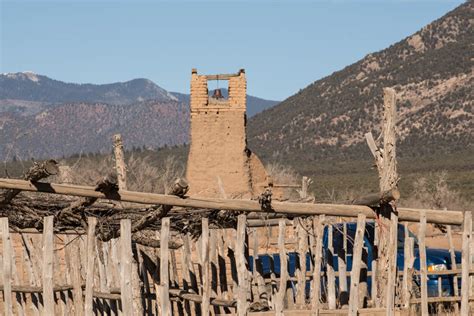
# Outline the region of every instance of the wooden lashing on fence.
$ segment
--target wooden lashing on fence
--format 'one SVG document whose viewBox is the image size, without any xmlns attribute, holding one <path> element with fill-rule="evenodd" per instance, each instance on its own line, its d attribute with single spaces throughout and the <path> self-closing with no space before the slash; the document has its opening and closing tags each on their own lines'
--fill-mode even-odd
<svg viewBox="0 0 474 316">
<path fill-rule="evenodd" d="M 462 273 L 461 296 L 461 315 L 470 315 L 469 297 L 471 285 L 470 284 L 469 271 L 471 267 L 472 253 L 471 254 L 472 231 L 472 214 L 469 210 L 464 213 L 464 219 L 462 239 Z"/>
<path fill-rule="evenodd" d="M 359 285 L 362 256 L 363 246 L 364 242 L 365 224 L 366 217 L 362 214 L 359 214 L 357 222 L 357 226 L 356 231 L 353 249 L 353 263 L 351 273 L 350 275 L 351 279 L 350 295 L 349 304 L 349 315 L 358 315 L 359 304 Z"/>
</svg>

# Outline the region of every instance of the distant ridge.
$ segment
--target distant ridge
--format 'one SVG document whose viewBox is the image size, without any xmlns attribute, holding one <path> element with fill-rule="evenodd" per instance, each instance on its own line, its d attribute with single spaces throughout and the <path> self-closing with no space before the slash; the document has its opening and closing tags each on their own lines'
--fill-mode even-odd
<svg viewBox="0 0 474 316">
<path fill-rule="evenodd" d="M 398 149 L 399 155 L 407 157 L 449 154 L 474 149 L 474 2 L 468 1 L 414 34 L 381 51 L 368 55 L 363 59 L 313 83 L 274 107 L 254 116 L 249 122 L 249 146 L 266 160 L 275 160 L 289 163 L 302 173 L 309 172 L 316 161 L 349 161 L 353 159 L 370 159 L 370 154 L 365 143 L 364 133 L 372 130 L 377 138 L 380 128 L 383 103 L 383 87 L 394 87 L 398 95 L 399 130 Z"/>
</svg>

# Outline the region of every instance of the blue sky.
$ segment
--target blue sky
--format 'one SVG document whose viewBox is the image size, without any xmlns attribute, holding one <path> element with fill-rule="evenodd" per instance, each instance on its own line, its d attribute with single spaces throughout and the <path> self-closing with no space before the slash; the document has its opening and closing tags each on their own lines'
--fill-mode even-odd
<svg viewBox="0 0 474 316">
<path fill-rule="evenodd" d="M 229 73 L 245 67 L 248 79 L 248 90 L 250 94 L 270 99 L 282 100 L 313 82 L 362 58 L 367 54 L 384 48 L 406 37 L 464 2 L 455 0 L 388 0 L 267 1 L 240 1 L 91 1 L 47 1 L 1 0 L 0 33 L 0 72 L 32 71 L 63 81 L 85 83 L 106 83 L 129 80 L 133 78 L 148 78 L 169 91 L 188 92 L 191 68 L 198 68 L 199 73 Z"/>
</svg>

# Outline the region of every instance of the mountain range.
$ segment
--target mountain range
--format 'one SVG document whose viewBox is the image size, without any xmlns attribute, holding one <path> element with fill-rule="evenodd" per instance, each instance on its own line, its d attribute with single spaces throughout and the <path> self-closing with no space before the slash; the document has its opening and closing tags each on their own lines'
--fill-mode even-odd
<svg viewBox="0 0 474 316">
<path fill-rule="evenodd" d="M 91 153 L 100 152 L 110 147 L 111 136 L 116 133 L 122 133 L 127 148 L 140 147 L 158 148 L 167 145 L 178 145 L 188 142 L 189 116 L 189 94 L 169 92 L 146 78 L 108 84 L 83 84 L 67 83 L 31 72 L 0 73 L 0 136 L 3 144 L 0 148 L 0 159 L 19 159 L 69 156 L 76 153 Z M 251 116 L 279 102 L 247 96 L 248 115 Z M 223 90 L 224 96 L 228 92 Z"/>
<path fill-rule="evenodd" d="M 449 169 L 459 188 L 466 189 L 470 196 L 474 195 L 474 21 L 474 3 L 467 1 L 442 17 L 387 48 L 370 54 L 355 63 L 316 81 L 280 103 L 248 96 L 248 108 L 262 110 L 248 120 L 248 143 L 251 150 L 257 153 L 264 162 L 276 162 L 292 166 L 298 173 L 314 177 L 321 191 L 336 187 L 341 188 L 377 187 L 376 171 L 371 170 L 372 160 L 363 135 L 370 130 L 379 141 L 383 111 L 383 87 L 393 87 L 397 94 L 398 119 L 397 124 L 398 133 L 397 150 L 403 175 L 401 182 L 420 178 L 420 173 Z M 107 151 L 111 148 L 110 138 L 113 133 L 122 132 L 127 147 L 155 147 L 187 143 L 189 123 L 189 95 L 169 92 L 144 79 L 109 85 L 83 85 L 67 84 L 30 73 L 0 74 L 0 137 L 4 146 L 0 146 L 0 158 L 17 158 L 66 156 L 73 153 Z M 410 188 L 406 182 L 403 188 Z"/>
</svg>

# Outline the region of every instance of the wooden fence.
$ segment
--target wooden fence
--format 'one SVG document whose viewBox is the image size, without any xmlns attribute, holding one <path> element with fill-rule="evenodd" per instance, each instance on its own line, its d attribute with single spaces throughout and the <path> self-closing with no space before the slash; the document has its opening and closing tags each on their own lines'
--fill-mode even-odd
<svg viewBox="0 0 474 316">
<path fill-rule="evenodd" d="M 234 313 L 241 316 L 250 313 L 285 315 L 297 312 L 310 315 L 329 314 L 423 314 L 442 310 L 449 302 L 452 312 L 469 315 L 469 302 L 472 298 L 472 220 L 470 211 L 465 213 L 462 228 L 462 265 L 441 271 L 427 271 L 425 245 L 426 215 L 422 212 L 420 216 L 417 244 L 421 269 L 414 270 L 416 252 L 415 239 L 409 235 L 406 222 L 404 236 L 404 266 L 402 270 L 391 269 L 395 286 L 388 288 L 387 309 L 377 308 L 370 296 L 369 280 L 377 273 L 377 269 L 368 270 L 367 250 L 364 246 L 364 233 L 367 224 L 378 225 L 362 214 L 358 214 L 355 235 L 347 234 L 347 224 L 333 225 L 341 219 L 324 215 L 295 218 L 289 224 L 287 219 L 280 219 L 278 225 L 259 228 L 249 227 L 246 215 L 239 215 L 236 229 L 210 229 L 207 217 L 202 219 L 202 234 L 196 238 L 170 231 L 170 218 L 162 218 L 161 231 L 156 233 L 160 241 L 160 248 L 152 248 L 132 243 L 130 219 L 120 221 L 120 237 L 104 243 L 95 237 L 97 218 L 89 217 L 87 235 L 53 233 L 53 216 L 44 218 L 42 234 L 10 232 L 7 218 L 1 218 L 1 290 L 3 294 L 1 313 L 5 315 L 214 315 Z M 434 274 L 440 280 L 454 274 L 454 296 L 444 296 L 439 286 L 439 297 L 428 297 L 427 279 Z M 448 225 L 446 236 L 450 243 L 450 257 L 455 258 L 452 230 Z M 344 235 L 342 248 L 333 244 L 331 236 L 336 233 Z M 171 239 L 181 238 L 183 246 L 177 249 L 168 246 Z M 396 238 L 393 242 L 392 255 L 397 256 Z M 264 258 L 272 269 L 263 272 Z M 337 255 L 337 272 L 332 260 Z M 277 259 L 267 254 L 280 254 Z M 334 227 L 342 227 L 342 231 L 336 232 Z M 323 241 L 323 234 L 329 237 Z"/>
</svg>

